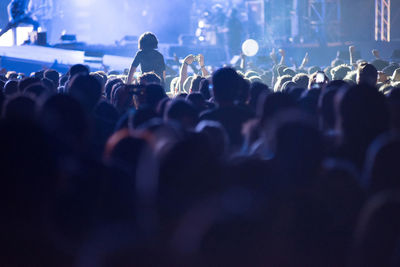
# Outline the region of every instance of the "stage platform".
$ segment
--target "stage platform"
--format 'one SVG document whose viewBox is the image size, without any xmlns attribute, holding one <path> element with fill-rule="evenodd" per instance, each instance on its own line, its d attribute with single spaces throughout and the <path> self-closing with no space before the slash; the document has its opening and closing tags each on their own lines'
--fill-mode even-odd
<svg viewBox="0 0 400 267">
<path fill-rule="evenodd" d="M 122 71 L 125 69 L 129 68 L 133 58 L 110 55 L 103 55 L 98 57 L 85 54 L 85 51 L 69 50 L 56 48 L 31 45 L 27 45 L 23 46 L 0 46 L 1 66 L 8 69 L 24 72 L 30 69 L 29 65 L 35 65 L 36 68 L 38 65 L 45 68 L 65 69 L 74 64 L 85 64 L 90 66 L 92 70 L 96 70 L 103 69 L 101 65 L 105 65 L 110 70 L 117 70 Z M 13 61 L 15 64 L 15 68 L 13 68 Z M 21 67 L 24 65 L 25 61 L 25 67 Z"/>
</svg>

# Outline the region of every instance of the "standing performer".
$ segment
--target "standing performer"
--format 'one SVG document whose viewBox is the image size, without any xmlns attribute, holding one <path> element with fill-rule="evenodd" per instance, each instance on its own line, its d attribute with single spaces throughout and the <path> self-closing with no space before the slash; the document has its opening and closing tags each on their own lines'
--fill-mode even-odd
<svg viewBox="0 0 400 267">
<path fill-rule="evenodd" d="M 0 37 L 4 34 L 11 29 L 15 29 L 19 26 L 18 25 L 22 23 L 29 24 L 33 25 L 34 29 L 34 31 L 37 31 L 39 27 L 39 23 L 32 18 L 31 15 L 30 11 L 28 9 L 29 4 L 30 0 L 12 0 L 8 6 L 8 10 L 9 22 L 1 31 L 0 33 Z M 16 41 L 16 35 L 14 31 L 14 44 Z"/>
</svg>

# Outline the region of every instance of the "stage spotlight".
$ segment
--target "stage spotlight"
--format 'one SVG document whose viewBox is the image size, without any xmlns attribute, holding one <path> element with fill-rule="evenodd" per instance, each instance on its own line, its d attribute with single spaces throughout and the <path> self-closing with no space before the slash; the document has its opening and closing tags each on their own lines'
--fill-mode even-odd
<svg viewBox="0 0 400 267">
<path fill-rule="evenodd" d="M 259 47 L 258 42 L 252 39 L 249 39 L 245 41 L 242 46 L 242 50 L 245 55 L 249 57 L 255 56 L 258 52 L 259 51 Z"/>
</svg>

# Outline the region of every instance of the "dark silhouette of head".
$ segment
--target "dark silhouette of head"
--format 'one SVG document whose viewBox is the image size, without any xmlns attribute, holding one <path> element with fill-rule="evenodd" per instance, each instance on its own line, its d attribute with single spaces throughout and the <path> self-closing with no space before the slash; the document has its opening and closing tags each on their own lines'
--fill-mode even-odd
<svg viewBox="0 0 400 267">
<path fill-rule="evenodd" d="M 44 78 L 46 78 L 52 81 L 56 87 L 57 89 L 59 85 L 60 75 L 56 70 L 49 69 L 44 72 Z"/>
<path fill-rule="evenodd" d="M 303 73 L 298 73 L 300 74 L 296 74 L 292 79 L 293 82 L 296 83 L 296 86 L 302 88 L 308 88 L 309 80 L 309 78 L 307 74 Z"/>
<path fill-rule="evenodd" d="M 263 105 L 260 105 L 261 111 L 260 109 L 257 113 L 261 120 L 261 123 L 264 125 L 278 112 L 288 108 L 291 108 L 295 106 L 295 102 L 289 95 L 282 93 L 278 92 L 278 93 L 269 94 L 265 99 Z"/>
<path fill-rule="evenodd" d="M 3 90 L 5 95 L 8 96 L 12 95 L 18 92 L 18 81 L 14 80 L 9 80 L 4 86 L 4 90 Z"/>
<path fill-rule="evenodd" d="M 78 101 L 71 96 L 63 94 L 58 94 L 52 96 L 46 100 L 40 108 L 38 119 L 43 127 L 50 137 L 52 137 L 60 149 L 72 150 L 72 152 L 81 151 L 82 147 L 86 147 L 86 140 L 88 132 L 88 128 L 87 115 Z"/>
<path fill-rule="evenodd" d="M 191 93 L 186 97 L 186 101 L 187 100 L 192 103 L 198 112 L 201 112 L 207 109 L 207 104 L 202 94 L 198 93 Z"/>
<path fill-rule="evenodd" d="M 253 82 L 250 87 L 250 94 L 249 105 L 252 110 L 255 111 L 257 110 L 257 106 L 263 104 L 259 102 L 261 102 L 262 97 L 267 97 L 265 96 L 271 93 L 272 93 L 268 86 L 266 84 L 258 82 Z"/>
<path fill-rule="evenodd" d="M 40 84 L 41 82 L 42 81 L 38 78 L 34 77 L 28 77 L 19 81 L 18 88 L 20 92 L 24 92 L 26 88 L 35 84 Z"/>
<path fill-rule="evenodd" d="M 83 75 L 89 75 L 90 71 L 88 67 L 84 65 L 81 64 L 77 64 L 70 67 L 69 72 L 68 72 L 70 79 L 76 75 L 78 74 Z"/>
<path fill-rule="evenodd" d="M 119 84 L 123 84 L 123 83 L 122 79 L 116 78 L 112 79 L 109 79 L 105 85 L 105 91 L 106 97 L 108 101 L 111 101 L 112 95 L 112 90 L 114 86 L 114 85 Z"/>
<path fill-rule="evenodd" d="M 400 173 L 397 159 L 400 157 L 400 140 L 399 136 L 386 134 L 380 137 L 371 144 L 367 153 L 365 167 L 365 181 L 368 191 L 371 195 L 388 190 L 400 190 Z"/>
<path fill-rule="evenodd" d="M 367 63 L 362 63 L 358 66 L 357 75 L 357 83 L 360 84 L 365 84 L 371 86 L 376 86 L 378 77 L 377 69 L 372 65 Z"/>
<path fill-rule="evenodd" d="M 101 96 L 102 91 L 100 83 L 94 77 L 87 75 L 75 75 L 69 83 L 68 86 L 68 93 L 80 102 L 82 106 L 86 112 L 91 113 L 99 101 Z"/>
<path fill-rule="evenodd" d="M 146 72 L 148 73 L 143 73 L 138 79 L 139 84 L 142 85 L 154 84 L 161 85 L 161 79 L 156 73 L 152 72 Z"/>
<path fill-rule="evenodd" d="M 385 97 L 374 88 L 365 84 L 354 86 L 345 91 L 340 103 L 339 112 L 339 123 L 344 140 L 345 143 L 349 143 L 361 145 L 365 148 L 380 134 L 388 130 L 389 124 L 389 116 L 387 107 Z"/>
<path fill-rule="evenodd" d="M 148 50 L 157 49 L 158 47 L 158 40 L 156 36 L 152 33 L 151 32 L 147 32 L 143 34 L 142 34 L 139 39 L 138 46 L 139 50 L 144 50 L 144 51 Z"/>
<path fill-rule="evenodd" d="M 200 81 L 200 93 L 202 94 L 205 99 L 205 100 L 209 100 L 211 98 L 210 87 L 210 83 L 208 79 L 204 79 Z"/>
<path fill-rule="evenodd" d="M 218 70 L 213 74 L 212 80 L 213 88 L 213 92 L 215 99 L 218 104 L 231 104 L 237 99 L 241 84 L 242 79 L 237 72 L 232 68 L 226 67 Z"/>
<path fill-rule="evenodd" d="M 356 229 L 353 252 L 349 258 L 350 260 L 349 266 L 361 267 L 362 266 L 397 266 L 399 262 L 398 254 L 400 234 L 400 201 L 398 191 L 393 192 L 387 192 L 377 195 L 369 200 L 362 211 Z"/>
<path fill-rule="evenodd" d="M 139 106 L 145 106 L 149 107 L 155 111 L 157 110 L 157 107 L 160 101 L 168 97 L 165 92 L 164 88 L 161 85 L 157 84 L 149 84 L 145 86 L 144 95 L 139 97 Z"/>
<path fill-rule="evenodd" d="M 34 98 L 28 95 L 17 95 L 15 96 L 10 98 L 6 100 L 5 104 L 4 102 L 2 117 L 4 118 L 18 120 L 29 120 L 33 121 L 35 118 L 36 108 L 36 104 Z"/>
<path fill-rule="evenodd" d="M 175 121 L 179 123 L 184 129 L 192 129 L 196 126 L 198 119 L 198 112 L 191 102 L 185 100 L 177 99 L 169 103 L 165 112 L 165 116 L 164 117 L 166 121 Z"/>
</svg>

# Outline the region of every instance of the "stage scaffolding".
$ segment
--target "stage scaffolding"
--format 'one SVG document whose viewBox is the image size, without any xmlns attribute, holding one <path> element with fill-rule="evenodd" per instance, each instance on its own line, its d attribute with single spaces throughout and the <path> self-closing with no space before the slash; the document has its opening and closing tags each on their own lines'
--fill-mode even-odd
<svg viewBox="0 0 400 267">
<path fill-rule="evenodd" d="M 375 0 L 375 40 L 377 41 L 390 42 L 391 40 L 391 0 Z"/>
<path fill-rule="evenodd" d="M 336 42 L 340 41 L 341 37 L 341 33 L 340 29 L 341 23 L 341 7 L 340 0 L 308 0 L 308 17 L 309 23 L 311 30 L 315 32 L 317 36 L 322 39 L 319 41 L 332 42 Z"/>
</svg>

